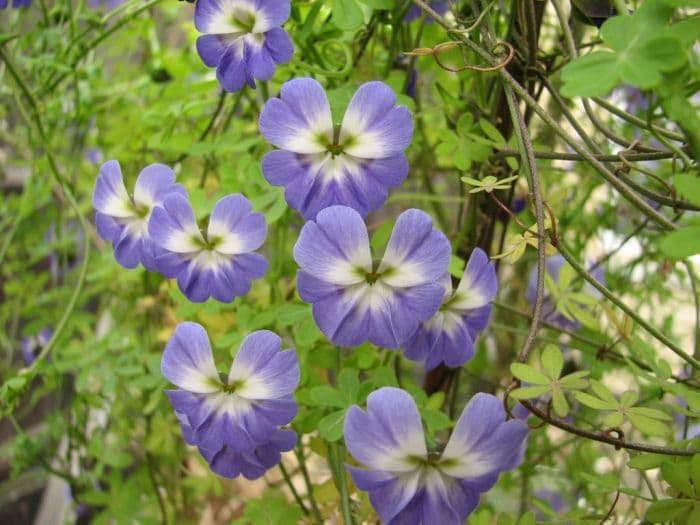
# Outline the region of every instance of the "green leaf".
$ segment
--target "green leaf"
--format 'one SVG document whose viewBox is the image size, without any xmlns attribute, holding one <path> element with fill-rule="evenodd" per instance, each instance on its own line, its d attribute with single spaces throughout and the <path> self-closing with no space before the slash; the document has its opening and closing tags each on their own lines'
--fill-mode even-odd
<svg viewBox="0 0 700 525">
<path fill-rule="evenodd" d="M 376 368 L 373 380 L 374 383 L 377 388 L 384 386 L 391 386 L 398 387 L 398 381 L 394 372 L 390 367 L 386 366 Z"/>
<path fill-rule="evenodd" d="M 304 304 L 285 304 L 278 308 L 276 317 L 279 324 L 283 326 L 295 325 L 305 319 L 311 317 L 311 309 L 310 305 Z"/>
<path fill-rule="evenodd" d="M 479 126 L 487 137 L 489 137 L 497 147 L 501 148 L 505 146 L 506 142 L 503 136 L 495 126 L 490 122 L 486 119 L 479 119 Z"/>
<path fill-rule="evenodd" d="M 667 24 L 670 11 L 654 9 L 653 3 L 651 8 L 638 10 L 633 16 L 621 16 L 611 17 L 601 26 L 600 34 L 604 42 L 611 47 L 612 51 L 599 51 L 580 57 L 566 65 L 562 72 L 563 87 L 561 92 L 565 96 L 591 96 L 604 95 L 621 82 L 625 82 L 644 89 L 648 89 L 659 85 L 663 78 L 662 73 L 675 71 L 687 63 L 687 55 L 684 45 L 684 39 L 675 34 Z"/>
<path fill-rule="evenodd" d="M 245 509 L 242 516 L 234 520 L 230 525 L 248 525 L 252 524 L 269 525 L 290 525 L 302 522 L 302 517 L 303 513 L 300 507 L 296 505 L 290 505 L 286 498 L 277 492 L 272 494 L 266 493 L 264 498 L 260 499 L 246 499 Z"/>
<path fill-rule="evenodd" d="M 309 391 L 309 405 L 316 406 L 330 406 L 340 408 L 348 406 L 339 391 L 327 385 L 313 387 Z"/>
<path fill-rule="evenodd" d="M 429 408 L 423 408 L 419 410 L 421 417 L 426 424 L 429 431 L 434 432 L 452 427 L 453 424 L 448 415 L 441 411 Z"/>
<path fill-rule="evenodd" d="M 631 409 L 627 411 L 627 416 L 631 423 L 638 429 L 644 433 L 650 435 L 664 437 L 669 435 L 671 431 L 670 426 L 657 420 L 635 413 Z"/>
<path fill-rule="evenodd" d="M 664 254 L 673 259 L 680 259 L 700 253 L 700 225 L 694 224 L 682 228 L 666 234 L 659 243 L 659 247 Z"/>
<path fill-rule="evenodd" d="M 603 425 L 610 427 L 619 427 L 623 424 L 624 420 L 624 416 L 620 411 L 616 411 L 607 415 L 603 420 Z"/>
<path fill-rule="evenodd" d="M 645 520 L 652 523 L 668 522 L 680 514 L 690 509 L 693 504 L 692 500 L 678 499 L 656 500 L 649 506 L 645 515 Z"/>
<path fill-rule="evenodd" d="M 573 395 L 577 401 L 584 405 L 597 410 L 613 410 L 617 409 L 618 404 L 615 400 L 611 401 L 605 400 L 599 398 L 583 392 L 573 392 Z"/>
<path fill-rule="evenodd" d="M 611 405 L 616 408 L 618 406 L 618 402 L 614 395 L 610 391 L 606 386 L 598 381 L 593 380 L 591 383 L 591 387 L 593 391 L 598 397 L 607 402 Z"/>
<path fill-rule="evenodd" d="M 390 10 L 394 8 L 396 4 L 396 0 L 361 0 L 364 4 L 376 10 Z"/>
<path fill-rule="evenodd" d="M 570 407 L 563 392 L 562 392 L 560 388 L 553 388 L 552 391 L 552 406 L 556 414 L 560 417 L 565 417 L 569 412 Z"/>
<path fill-rule="evenodd" d="M 683 173 L 674 175 L 674 186 L 682 196 L 694 204 L 700 205 L 700 179 L 698 176 L 687 173 Z"/>
<path fill-rule="evenodd" d="M 455 254 L 451 256 L 449 267 L 448 269 L 451 275 L 457 278 L 462 278 L 464 270 L 466 263 L 462 258 Z"/>
<path fill-rule="evenodd" d="M 559 379 L 560 385 L 564 388 L 572 390 L 585 388 L 589 385 L 587 379 L 584 379 L 591 373 L 588 371 L 578 371 L 567 375 Z"/>
<path fill-rule="evenodd" d="M 629 390 L 622 393 L 620 397 L 620 401 L 619 404 L 624 407 L 630 407 L 634 405 L 637 401 L 640 395 L 635 391 Z"/>
<path fill-rule="evenodd" d="M 332 11 L 332 18 L 335 25 L 339 28 L 346 31 L 355 31 L 361 26 L 364 20 L 363 12 L 358 4 L 355 0 L 333 0 Z"/>
<path fill-rule="evenodd" d="M 627 464 L 631 468 L 642 470 L 648 470 L 660 467 L 664 462 L 668 460 L 667 456 L 660 454 L 644 453 L 632 458 Z"/>
<path fill-rule="evenodd" d="M 360 384 L 356 371 L 352 369 L 346 368 L 340 371 L 338 378 L 338 389 L 343 397 L 348 406 L 357 402 L 357 396 Z"/>
<path fill-rule="evenodd" d="M 515 389 L 511 391 L 510 396 L 516 399 L 529 399 L 538 397 L 550 391 L 549 385 L 545 386 L 541 386 L 523 387 Z"/>
<path fill-rule="evenodd" d="M 649 418 L 656 419 L 664 421 L 671 421 L 672 417 L 668 414 L 660 410 L 652 408 L 646 407 L 632 407 L 628 409 L 628 412 L 633 413 L 644 416 Z"/>
<path fill-rule="evenodd" d="M 689 496 L 693 495 L 693 487 L 690 478 L 690 472 L 688 464 L 685 460 L 678 463 L 667 462 L 662 465 L 661 472 L 664 480 L 674 489 L 679 492 Z"/>
<path fill-rule="evenodd" d="M 529 511 L 527 512 L 521 516 L 517 523 L 517 525 L 535 525 L 536 519 L 535 514 L 533 511 Z"/>
<path fill-rule="evenodd" d="M 548 385 L 552 382 L 546 375 L 529 365 L 521 363 L 512 363 L 510 367 L 513 376 L 525 382 L 535 385 Z"/>
<path fill-rule="evenodd" d="M 319 423 L 318 428 L 320 436 L 324 439 L 331 442 L 337 441 L 342 437 L 343 425 L 346 413 L 346 409 L 340 409 L 342 410 L 335 411 L 322 418 Z"/>
<path fill-rule="evenodd" d="M 700 495 L 700 454 L 695 454 L 691 459 L 691 466 L 690 473 L 691 479 L 694 485 L 696 495 Z"/>
<path fill-rule="evenodd" d="M 607 51 L 597 51 L 580 57 L 566 65 L 562 71 L 561 77 L 564 84 L 561 90 L 562 95 L 569 98 L 576 96 L 602 96 L 611 91 L 618 83 L 618 66 L 615 54 Z"/>
<path fill-rule="evenodd" d="M 558 379 L 563 368 L 563 357 L 559 348 L 549 343 L 544 349 L 541 355 L 541 362 L 544 369 L 548 376 L 553 380 Z"/>
</svg>

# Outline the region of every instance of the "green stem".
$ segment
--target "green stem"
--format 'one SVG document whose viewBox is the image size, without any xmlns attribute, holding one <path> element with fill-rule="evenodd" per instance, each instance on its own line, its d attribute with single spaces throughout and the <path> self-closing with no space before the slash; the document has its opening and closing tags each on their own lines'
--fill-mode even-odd
<svg viewBox="0 0 700 525">
<path fill-rule="evenodd" d="M 140 14 L 163 0 L 150 0 L 134 11 L 126 14 L 112 26 L 81 48 L 80 52 L 72 62 L 69 67 L 56 78 L 48 80 L 44 89 L 39 91 L 38 95 L 40 98 L 48 93 L 54 92 L 59 84 L 69 76 L 73 75 L 78 64 L 90 51 L 96 48 L 99 44 L 110 36 L 115 33 Z"/>
<path fill-rule="evenodd" d="M 502 67 L 497 72 L 524 103 L 528 106 L 570 146 L 579 154 L 612 186 L 627 200 L 635 207 L 665 229 L 674 230 L 679 227 L 654 209 L 621 181 L 585 148 L 566 132 L 508 71 Z M 497 66 L 501 63 L 498 58 L 493 56 L 484 49 L 459 33 L 459 29 L 454 27 L 443 17 L 437 13 L 422 0 L 412 0 L 415 4 L 425 10 L 442 26 L 456 36 L 473 51 L 486 60 L 493 66 Z"/>
<path fill-rule="evenodd" d="M 346 475 L 343 463 L 345 451 L 344 445 L 340 443 L 327 443 L 329 465 L 333 474 L 333 478 L 337 489 L 341 496 L 341 507 L 343 519 L 345 525 L 354 525 L 350 511 L 349 498 Z"/>
<path fill-rule="evenodd" d="M 700 361 L 691 356 L 678 346 L 662 333 L 648 323 L 632 309 L 616 297 L 613 293 L 600 283 L 581 265 L 576 260 L 566 247 L 559 241 L 556 246 L 561 254 L 580 276 L 592 285 L 609 300 L 618 307 L 651 335 L 692 366 L 695 370 L 700 370 Z"/>
<path fill-rule="evenodd" d="M 305 515 L 309 516 L 309 511 L 304 504 L 301 498 L 293 484 L 289 475 L 282 461 L 278 465 L 283 477 L 286 484 L 290 490 L 297 504 Z"/>
<path fill-rule="evenodd" d="M 76 201 L 59 170 L 41 121 L 40 115 L 36 101 L 21 75 L 5 51 L 4 47 L 0 45 L 0 57 L 6 65 L 8 70 L 18 86 L 29 102 L 32 119 L 43 143 L 51 171 L 57 181 L 61 187 L 67 200 L 77 216 L 83 232 L 84 246 L 84 259 L 80 271 L 77 282 L 62 316 L 54 328 L 54 332 L 51 338 L 32 364 L 28 368 L 30 374 L 49 353 L 62 333 L 75 307 L 86 278 L 91 246 L 87 222 Z"/>
<path fill-rule="evenodd" d="M 531 322 L 525 341 L 518 355 L 518 361 L 526 362 L 529 353 L 534 344 L 542 315 L 542 308 L 544 299 L 545 251 L 545 215 L 541 184 L 537 170 L 533 147 L 523 117 L 517 104 L 511 87 L 504 85 L 504 90 L 514 126 L 514 131 L 522 152 L 522 164 L 527 167 L 528 182 L 534 196 L 535 212 L 538 236 L 537 255 L 537 270 L 536 293 Z"/>
<path fill-rule="evenodd" d="M 304 479 L 307 489 L 307 496 L 309 500 L 314 517 L 319 525 L 323 525 L 323 519 L 322 517 L 313 493 L 313 484 L 311 481 L 305 461 L 302 444 L 294 449 L 299 465 L 300 470 Z"/>
</svg>

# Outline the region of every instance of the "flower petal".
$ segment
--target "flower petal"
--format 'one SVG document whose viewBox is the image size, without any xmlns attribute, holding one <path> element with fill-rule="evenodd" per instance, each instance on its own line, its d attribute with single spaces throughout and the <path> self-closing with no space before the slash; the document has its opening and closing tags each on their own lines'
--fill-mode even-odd
<svg viewBox="0 0 700 525">
<path fill-rule="evenodd" d="M 217 67 L 231 42 L 229 38 L 221 35 L 212 34 L 208 34 L 197 37 L 196 44 L 196 48 L 200 57 L 206 66 L 211 67 Z"/>
<path fill-rule="evenodd" d="M 233 24 L 232 21 L 236 12 L 236 8 L 242 5 L 252 11 L 254 6 L 243 1 L 229 0 L 199 0 L 195 6 L 194 23 L 196 28 L 199 32 L 211 34 L 227 34 L 239 32 L 240 28 L 237 24 Z"/>
<path fill-rule="evenodd" d="M 168 251 L 178 253 L 198 253 L 204 244 L 204 240 L 195 221 L 194 213 L 190 204 L 185 197 L 177 193 L 169 194 L 164 200 L 162 207 L 154 208 L 149 221 L 148 228 L 152 241 L 161 248 Z"/>
<path fill-rule="evenodd" d="M 221 389 L 221 385 L 214 361 L 208 336 L 205 330 L 201 325 L 191 322 L 185 322 L 178 325 L 167 344 L 161 360 L 161 372 L 172 383 L 185 390 L 196 393 L 209 393 L 216 392 Z"/>
<path fill-rule="evenodd" d="M 432 469 L 427 472 L 424 480 L 425 486 L 421 503 L 421 514 L 423 523 L 438 523 L 448 525 L 460 525 L 464 523 L 468 515 L 475 509 L 479 502 L 479 495 L 474 491 L 462 488 L 459 481 L 444 475 L 438 469 Z"/>
<path fill-rule="evenodd" d="M 257 40 L 257 35 L 248 35 L 244 37 L 245 41 L 245 58 L 246 66 L 251 76 L 256 79 L 263 80 L 269 80 L 273 76 L 275 69 L 275 63 L 264 42 Z"/>
<path fill-rule="evenodd" d="M 263 244 L 267 233 L 267 226 L 263 214 L 259 213 L 253 213 L 250 201 L 240 194 L 234 194 L 223 197 L 215 204 L 211 214 L 207 231 L 207 237 L 210 242 L 216 241 L 215 251 L 223 254 L 232 255 L 247 253 L 257 249 Z"/>
<path fill-rule="evenodd" d="M 424 433 L 417 407 L 412 397 L 400 388 L 384 387 L 368 395 L 366 413 L 355 405 L 348 410 L 344 425 L 344 438 L 349 451 L 356 460 L 375 470 L 403 473 L 416 471 L 415 458 L 425 459 L 427 455 Z"/>
<path fill-rule="evenodd" d="M 274 333 L 266 330 L 250 333 L 244 340 L 230 370 L 229 377 L 229 385 L 239 380 L 243 385 L 235 391 L 240 395 L 251 400 L 259 400 L 280 398 L 292 393 L 299 384 L 300 374 L 297 356 L 294 350 L 281 351 L 281 338 Z"/>
<path fill-rule="evenodd" d="M 251 87 L 255 87 L 255 83 L 249 71 L 245 58 L 245 43 L 241 38 L 231 43 L 220 59 L 217 68 L 217 78 L 224 89 L 229 92 L 237 92 L 241 90 L 247 82 Z"/>
<path fill-rule="evenodd" d="M 291 59 L 294 52 L 294 46 L 291 39 L 286 31 L 279 27 L 275 27 L 265 33 L 265 48 L 276 64 L 287 64 Z M 283 0 L 289 7 L 290 4 L 289 0 Z"/>
<path fill-rule="evenodd" d="M 380 158 L 394 155 L 406 149 L 410 143 L 413 132 L 413 126 L 410 112 L 403 106 L 395 107 L 396 95 L 388 85 L 378 81 L 374 81 L 363 84 L 354 95 L 348 106 L 341 125 L 339 140 L 340 144 L 347 144 L 343 150 L 348 154 L 363 158 Z"/>
<path fill-rule="evenodd" d="M 447 272 L 451 255 L 451 249 L 450 244 L 444 234 L 432 228 L 432 220 L 428 214 L 416 209 L 409 209 L 401 214 L 397 220 L 384 255 L 378 269 L 379 274 L 388 274 L 381 277 L 382 281 L 393 287 L 408 287 L 437 281 Z"/>
<path fill-rule="evenodd" d="M 482 307 L 488 304 L 495 298 L 498 287 L 495 268 L 484 251 L 479 248 L 475 248 L 470 257 L 462 278 L 452 300 L 449 303 L 450 308 L 456 310 L 471 310 Z"/>
<path fill-rule="evenodd" d="M 134 200 L 136 204 L 146 207 L 150 209 L 155 205 L 161 203 L 165 196 L 171 192 L 175 192 L 187 197 L 185 189 L 180 185 L 175 183 L 175 175 L 171 168 L 163 164 L 151 164 L 143 169 L 140 173 L 136 181 L 134 189 Z"/>
<path fill-rule="evenodd" d="M 281 26 L 289 18 L 291 6 L 290 0 L 257 0 L 255 3 L 255 14 L 256 20 L 252 31 L 255 33 L 261 33 L 266 32 L 273 28 Z"/>
<path fill-rule="evenodd" d="M 294 248 L 294 259 L 304 272 L 329 283 L 344 285 L 362 283 L 365 278 L 363 273 L 371 272 L 372 263 L 366 227 L 362 217 L 353 209 L 342 206 L 332 206 L 319 212 L 315 222 L 309 221 L 303 227 Z"/>
<path fill-rule="evenodd" d="M 135 217 L 133 206 L 125 187 L 119 163 L 114 160 L 110 160 L 101 166 L 99 175 L 96 181 L 93 197 L 93 207 L 99 212 L 112 217 L 123 218 Z"/>
<path fill-rule="evenodd" d="M 522 458 L 524 441 L 528 432 L 527 426 L 521 421 L 516 419 L 505 421 L 505 412 L 501 402 L 495 396 L 480 393 L 475 395 L 464 409 L 442 454 L 440 467 L 443 472 L 454 477 L 471 482 L 473 489 L 482 492 L 488 490 L 496 480 L 499 473 L 516 467 Z"/>
<path fill-rule="evenodd" d="M 282 149 L 298 153 L 320 153 L 326 151 L 326 146 L 323 141 L 330 142 L 333 136 L 333 122 L 327 97 L 321 85 L 315 80 L 308 78 L 296 78 L 281 85 L 280 98 L 272 98 L 267 101 L 260 115 L 259 124 L 261 132 L 266 139 L 274 145 Z"/>
</svg>

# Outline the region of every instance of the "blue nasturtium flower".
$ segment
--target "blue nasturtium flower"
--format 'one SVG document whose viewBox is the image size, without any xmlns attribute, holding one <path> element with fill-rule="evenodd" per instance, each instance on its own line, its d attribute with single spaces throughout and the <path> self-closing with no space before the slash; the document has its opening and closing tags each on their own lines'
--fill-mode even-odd
<svg viewBox="0 0 700 525">
<path fill-rule="evenodd" d="M 279 462 L 281 452 L 292 449 L 296 442 L 296 433 L 279 427 L 289 424 L 296 415 L 297 406 L 292 394 L 299 384 L 300 372 L 295 350 L 281 351 L 282 341 L 275 333 L 264 330 L 251 333 L 243 341 L 228 374 L 219 374 L 214 361 L 208 336 L 203 327 L 196 323 L 186 322 L 178 325 L 164 352 L 161 363 L 162 374 L 179 389 L 167 392 L 182 428 L 185 442 L 198 447 L 214 472 L 225 477 L 233 478 L 242 473 L 248 480 L 260 477 L 267 469 Z"/>
<path fill-rule="evenodd" d="M 412 118 L 406 107 L 396 105 L 396 94 L 386 84 L 376 81 L 363 84 L 354 95 L 339 126 L 334 125 L 328 100 L 322 86 L 315 80 L 307 78 L 289 80 L 281 88 L 280 97 L 268 100 L 261 113 L 259 121 L 261 133 L 272 145 L 281 148 L 264 155 L 262 166 L 265 179 L 273 185 L 285 187 L 286 201 L 307 220 L 313 220 L 319 211 L 332 205 L 351 206 L 363 216 L 381 206 L 386 200 L 389 188 L 401 184 L 408 172 L 408 164 L 404 151 L 410 143 L 413 132 Z"/>
<path fill-rule="evenodd" d="M 30 7 L 32 3 L 32 0 L 12 0 L 11 5 L 12 8 L 17 8 Z M 6 9 L 10 4 L 10 0 L 0 0 L 0 9 Z"/>
<path fill-rule="evenodd" d="M 313 316 L 320 329 L 335 345 L 350 347 L 369 341 L 384 348 L 399 348 L 417 328 L 420 322 L 430 319 L 439 308 L 444 290 L 438 279 L 447 272 L 451 251 L 450 244 L 444 234 L 432 228 L 432 220 L 426 213 L 415 209 L 405 211 L 398 217 L 381 262 L 374 266 L 366 226 L 360 214 L 351 208 L 343 206 L 332 206 L 319 212 L 316 219 L 305 224 L 294 247 L 294 257 L 300 268 L 297 275 L 299 294 L 303 300 L 313 304 Z"/>
<path fill-rule="evenodd" d="M 492 308 L 491 301 L 495 298 L 498 288 L 495 268 L 483 250 L 476 248 L 472 253 L 457 289 L 453 293 L 451 280 L 447 274 L 443 279 L 444 293 L 440 310 L 430 319 L 424 322 L 404 346 L 406 358 L 425 362 L 425 369 L 431 370 L 443 362 L 449 367 L 460 367 L 473 357 L 475 339 L 479 332 L 485 329 L 488 323 Z"/>
<path fill-rule="evenodd" d="M 246 83 L 255 88 L 255 80 L 269 80 L 273 75 L 277 64 L 287 64 L 295 51 L 288 33 L 280 27 L 288 18 L 290 13 L 290 0 L 198 0 L 195 9 L 194 23 L 198 31 L 205 34 L 197 39 L 196 46 L 201 59 L 209 67 L 216 67 L 218 80 L 225 91 L 236 92 L 242 89 Z"/>
<path fill-rule="evenodd" d="M 132 199 L 128 194 L 124 184 L 120 165 L 116 160 L 109 160 L 100 169 L 100 173 L 97 179 L 93 196 L 93 205 L 96 211 L 95 219 L 98 235 L 113 244 L 115 260 L 125 268 L 135 268 L 140 262 L 148 270 L 155 271 L 155 247 L 150 238 L 148 224 L 153 210 L 161 204 L 166 196 L 172 193 L 186 195 L 185 189 L 180 185 L 175 183 L 175 173 L 168 167 L 161 164 L 151 164 L 141 171 L 136 181 Z"/>
<path fill-rule="evenodd" d="M 416 525 L 420 524 L 461 525 L 478 504 L 480 494 L 491 489 L 502 472 L 516 468 L 521 461 L 528 428 L 523 422 L 515 419 L 506 421 L 502 403 L 494 396 L 487 394 L 476 394 L 466 406 L 442 452 L 428 450 L 419 412 L 413 399 L 406 391 L 385 386 L 368 396 L 366 413 L 357 406 L 349 408 L 344 425 L 344 436 L 347 447 L 354 458 L 369 468 L 347 467 L 357 488 L 368 492 L 371 503 L 385 525 Z"/>
<path fill-rule="evenodd" d="M 212 297 L 221 302 L 231 302 L 236 297 L 244 295 L 250 290 L 252 280 L 262 277 L 269 266 L 263 256 L 253 252 L 263 244 L 267 233 L 267 227 L 263 214 L 252 211 L 251 202 L 240 194 L 232 194 L 222 198 L 214 205 L 206 231 L 202 232 L 197 224 L 191 205 L 183 195 L 171 195 L 165 199 L 162 206 L 154 210 L 149 226 L 150 234 L 159 251 L 155 261 L 158 269 L 166 277 L 177 278 L 178 285 L 185 296 L 193 302 L 202 302 Z"/>
</svg>

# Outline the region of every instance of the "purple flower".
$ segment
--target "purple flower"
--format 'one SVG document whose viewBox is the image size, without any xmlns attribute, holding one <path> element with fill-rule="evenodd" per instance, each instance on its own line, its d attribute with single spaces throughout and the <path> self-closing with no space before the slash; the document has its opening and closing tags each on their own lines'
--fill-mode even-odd
<svg viewBox="0 0 700 525">
<path fill-rule="evenodd" d="M 127 268 L 135 268 L 140 262 L 148 270 L 155 271 L 155 249 L 148 232 L 148 223 L 154 208 L 158 207 L 166 196 L 171 193 L 186 195 L 185 189 L 180 185 L 175 183 L 175 175 L 169 167 L 161 164 L 152 164 L 142 170 L 136 181 L 132 199 L 128 194 L 124 184 L 120 166 L 117 161 L 112 160 L 105 163 L 100 169 L 93 196 L 93 205 L 96 210 L 95 220 L 98 233 L 104 240 L 112 242 L 117 262 Z"/>
<path fill-rule="evenodd" d="M 181 425 L 186 442 L 197 446 L 214 471 L 225 477 L 234 477 L 241 473 L 248 478 L 259 477 L 265 470 L 279 461 L 279 453 L 292 448 L 296 440 L 296 433 L 278 428 L 291 422 L 298 410 L 292 394 L 299 382 L 300 374 L 296 352 L 292 350 L 281 351 L 281 338 L 268 330 L 253 332 L 244 339 L 227 376 L 220 375 L 216 368 L 207 334 L 201 325 L 189 322 L 178 325 L 163 354 L 161 368 L 163 375 L 180 389 L 167 392 Z"/>
<path fill-rule="evenodd" d="M 245 478 L 251 480 L 260 478 L 267 470 L 281 461 L 281 453 L 293 449 L 297 440 L 295 431 L 283 429 L 276 429 L 267 442 L 258 445 L 250 452 L 237 452 L 227 445 L 211 450 L 206 450 L 199 446 L 199 452 L 205 459 L 213 472 L 223 477 L 232 479 L 242 474 Z M 176 416 L 179 420 L 185 441 L 191 445 L 196 445 L 193 436 L 193 432 L 185 415 L 176 412 Z"/>
<path fill-rule="evenodd" d="M 411 5 L 404 18 L 404 22 L 409 23 L 414 20 L 419 19 L 422 13 L 422 9 L 416 5 Z M 428 4 L 436 13 L 442 16 L 448 11 L 449 7 L 449 2 L 445 1 L 432 1 Z M 434 20 L 429 14 L 426 18 L 426 23 L 433 23 Z"/>
<path fill-rule="evenodd" d="M 88 150 L 85 154 L 85 159 L 90 163 L 94 165 L 99 164 L 102 160 L 102 152 L 99 148 L 93 147 Z"/>
<path fill-rule="evenodd" d="M 576 330 L 580 329 L 581 325 L 577 320 L 566 316 L 557 310 L 557 299 L 550 293 L 546 286 L 543 307 L 543 320 L 567 330 Z M 560 255 L 554 255 L 546 258 L 545 263 L 546 271 L 554 283 L 559 284 L 561 269 L 567 264 L 565 259 Z M 535 268 L 530 272 L 526 294 L 527 298 L 530 303 L 534 305 L 536 294 L 537 269 Z M 604 268 L 600 265 L 594 267 L 589 263 L 589 270 L 598 282 L 605 284 L 604 273 Z M 583 287 L 584 293 L 595 299 L 600 298 L 601 294 L 597 290 L 587 283 Z M 579 304 L 580 308 L 585 311 L 587 305 Z"/>
<path fill-rule="evenodd" d="M 280 98 L 269 99 L 260 114 L 260 130 L 267 140 L 280 149 L 269 153 L 263 158 L 263 174 L 270 184 L 285 187 L 286 201 L 307 220 L 314 219 L 320 210 L 336 204 L 352 207 L 363 216 L 381 206 L 387 198 L 388 188 L 401 184 L 408 172 L 408 163 L 404 151 L 411 141 L 413 130 L 411 115 L 407 108 L 395 105 L 397 96 L 385 83 L 375 81 L 363 84 L 354 95 L 338 128 L 334 126 L 328 100 L 322 86 L 312 78 L 300 78 L 286 82 L 281 89 Z"/>
<path fill-rule="evenodd" d="M 263 214 L 252 212 L 250 202 L 240 194 L 229 195 L 220 199 L 214 206 L 206 232 L 202 233 L 197 225 L 191 205 L 183 195 L 174 194 L 167 197 L 160 208 L 154 210 L 149 226 L 150 235 L 160 251 L 155 261 L 159 271 L 169 278 L 176 278 L 181 291 L 193 302 L 204 302 L 210 297 L 223 302 L 231 302 L 234 298 L 245 294 L 249 291 L 252 280 L 262 277 L 267 270 L 268 264 L 264 257 L 253 252 L 263 244 L 268 230 Z"/>
<path fill-rule="evenodd" d="M 345 206 L 333 206 L 320 211 L 315 222 L 309 221 L 303 227 L 294 248 L 294 257 L 300 268 L 297 276 L 299 294 L 303 300 L 313 304 L 313 316 L 320 329 L 335 345 L 351 347 L 368 340 L 376 345 L 387 348 L 399 348 L 417 328 L 419 323 L 432 317 L 439 307 L 444 291 L 439 279 L 447 272 L 451 251 L 450 244 L 445 236 L 432 228 L 432 220 L 426 213 L 415 209 L 405 211 L 398 218 L 381 262 L 374 267 L 365 223 L 358 212 Z"/>
<path fill-rule="evenodd" d="M 421 524 L 461 525 L 478 504 L 480 493 L 487 491 L 495 484 L 501 472 L 513 469 L 520 463 L 523 453 L 523 443 L 528 431 L 527 426 L 520 420 L 505 421 L 505 414 L 501 403 L 496 397 L 486 394 L 476 394 L 465 408 L 442 452 L 428 450 L 419 412 L 411 396 L 403 390 L 387 387 L 374 392 L 368 397 L 366 413 L 357 406 L 349 408 L 344 425 L 345 442 L 354 459 L 367 466 L 368 470 L 347 466 L 357 488 L 368 492 L 371 503 L 385 525 L 416 525 Z"/>
<path fill-rule="evenodd" d="M 12 0 L 11 8 L 17 8 L 30 7 L 32 3 L 32 0 Z M 9 0 L 0 0 L 0 9 L 4 9 L 8 7 L 9 3 Z"/>
<path fill-rule="evenodd" d="M 269 80 L 273 76 L 276 64 L 287 64 L 291 59 L 294 49 L 289 35 L 280 26 L 288 19 L 290 12 L 290 0 L 200 0 L 196 3 L 194 22 L 198 31 L 206 34 L 197 38 L 196 47 L 202 61 L 209 67 L 217 67 L 217 79 L 226 91 L 233 92 L 241 90 L 246 82 L 255 89 L 255 80 Z"/>
<path fill-rule="evenodd" d="M 126 0 L 88 0 L 88 5 L 93 8 L 99 8 L 103 7 L 109 10 L 113 10 L 126 2 Z"/>
<path fill-rule="evenodd" d="M 425 369 L 431 370 L 443 362 L 449 367 L 460 367 L 473 357 L 475 339 L 479 332 L 485 329 L 493 306 L 489 303 L 496 297 L 498 286 L 494 267 L 483 250 L 476 248 L 471 255 L 459 285 L 453 294 L 450 275 L 443 276 L 444 295 L 439 311 L 430 319 L 422 323 L 418 329 L 404 345 L 406 358 L 418 361 L 425 361 Z"/>
<path fill-rule="evenodd" d="M 49 342 L 53 335 L 53 329 L 49 328 L 44 328 L 39 333 L 34 336 L 28 336 L 23 338 L 21 342 L 21 354 L 24 361 L 27 366 L 31 365 L 37 359 L 37 355 Z"/>
</svg>

